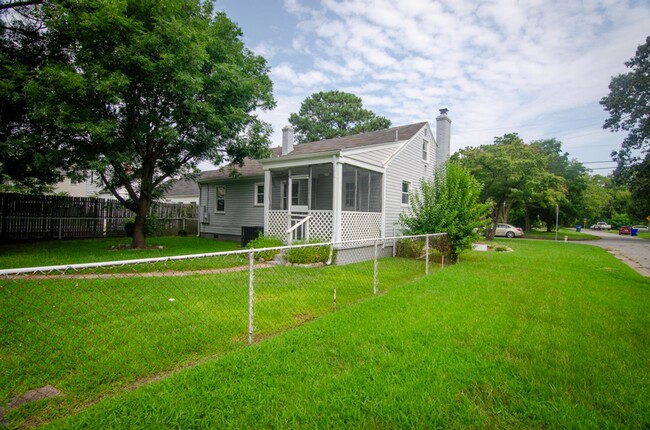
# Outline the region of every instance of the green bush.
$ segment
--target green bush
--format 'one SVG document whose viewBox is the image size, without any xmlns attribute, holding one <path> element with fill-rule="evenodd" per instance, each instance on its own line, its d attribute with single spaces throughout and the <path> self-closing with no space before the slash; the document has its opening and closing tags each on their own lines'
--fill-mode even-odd
<svg viewBox="0 0 650 430">
<path fill-rule="evenodd" d="M 161 228 L 161 224 L 156 216 L 152 215 L 148 215 L 145 221 L 144 229 L 144 233 L 145 237 L 149 237 L 154 236 L 159 232 Z M 133 219 L 129 219 L 125 221 L 125 227 L 124 225 L 125 232 L 128 237 L 133 237 L 135 220 Z"/>
<path fill-rule="evenodd" d="M 325 263 L 328 261 L 330 253 L 330 246 L 326 245 L 318 246 L 295 248 L 289 249 L 286 255 L 287 261 L 294 264 L 302 264 Z M 293 245 L 298 245 L 308 243 L 321 243 L 317 240 L 312 240 L 308 242 L 302 241 L 294 242 Z M 332 262 L 335 261 L 336 254 L 336 250 L 333 250 Z"/>
<path fill-rule="evenodd" d="M 282 239 L 272 236 L 265 236 L 261 233 L 257 238 L 249 242 L 246 247 L 249 249 L 255 249 L 266 248 L 279 247 L 283 245 Z M 262 261 L 268 261 L 273 259 L 280 251 L 278 250 L 271 250 L 267 251 L 255 252 L 255 259 Z"/>
<path fill-rule="evenodd" d="M 396 244 L 396 256 L 406 258 L 411 258 L 416 259 L 424 256 L 424 243 L 425 245 L 424 239 L 399 239 Z"/>
<path fill-rule="evenodd" d="M 622 214 L 618 214 L 614 215 L 611 219 L 611 224 L 613 229 L 617 229 L 621 227 L 622 226 L 630 226 L 632 225 L 632 221 L 628 214 L 624 213 Z"/>
</svg>

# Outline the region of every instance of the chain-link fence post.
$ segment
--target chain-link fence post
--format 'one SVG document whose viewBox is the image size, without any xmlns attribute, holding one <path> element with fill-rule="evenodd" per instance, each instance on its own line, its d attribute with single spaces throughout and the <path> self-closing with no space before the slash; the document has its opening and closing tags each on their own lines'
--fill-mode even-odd
<svg viewBox="0 0 650 430">
<path fill-rule="evenodd" d="M 249 293 L 248 310 L 248 343 L 252 344 L 253 340 L 254 320 L 254 270 L 253 272 L 254 264 L 254 251 L 251 251 L 248 256 L 249 258 L 249 282 L 248 289 Z"/>
<path fill-rule="evenodd" d="M 425 238 L 425 275 L 428 275 L 429 273 L 429 235 L 426 235 Z"/>
<path fill-rule="evenodd" d="M 378 240 L 375 240 L 374 247 L 374 264 L 373 271 L 374 269 L 373 278 L 373 294 L 376 295 L 378 290 Z"/>
</svg>

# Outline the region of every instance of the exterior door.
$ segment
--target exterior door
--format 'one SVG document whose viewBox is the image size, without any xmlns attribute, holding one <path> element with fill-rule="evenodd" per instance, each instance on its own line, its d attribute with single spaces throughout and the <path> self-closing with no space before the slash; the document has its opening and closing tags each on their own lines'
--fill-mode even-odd
<svg viewBox="0 0 650 430">
<path fill-rule="evenodd" d="M 308 177 L 291 177 L 291 197 L 290 212 L 292 213 L 296 212 L 307 213 L 309 209 L 309 181 Z"/>
<path fill-rule="evenodd" d="M 308 215 L 309 205 L 309 176 L 297 176 L 290 178 L 290 203 L 289 207 L 290 217 L 290 227 L 292 227 L 304 220 L 304 218 Z M 292 240 L 298 240 L 307 239 L 309 235 L 308 230 L 308 220 L 294 230 L 292 236 Z"/>
</svg>

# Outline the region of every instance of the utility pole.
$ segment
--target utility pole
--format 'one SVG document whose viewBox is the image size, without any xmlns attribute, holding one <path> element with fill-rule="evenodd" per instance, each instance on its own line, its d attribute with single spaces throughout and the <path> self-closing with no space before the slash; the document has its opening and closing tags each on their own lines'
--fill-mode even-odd
<svg viewBox="0 0 650 430">
<path fill-rule="evenodd" d="M 556 204 L 556 222 L 555 237 L 556 242 L 558 239 L 558 233 L 559 215 L 559 204 Z"/>
</svg>

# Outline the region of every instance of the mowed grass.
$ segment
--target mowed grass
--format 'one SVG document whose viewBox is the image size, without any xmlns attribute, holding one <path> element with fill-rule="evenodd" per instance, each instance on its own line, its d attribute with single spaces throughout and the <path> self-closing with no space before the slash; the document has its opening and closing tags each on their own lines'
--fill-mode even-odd
<svg viewBox="0 0 650 430">
<path fill-rule="evenodd" d="M 32 426 L 72 413 L 101 398 L 143 383 L 148 379 L 246 346 L 248 341 L 249 275 L 247 270 L 231 272 L 158 277 L 143 273 L 131 277 L 124 274 L 96 276 L 85 271 L 82 276 L 54 277 L 39 279 L 20 277 L 0 280 L 0 407 L 31 389 L 51 385 L 62 391 L 63 396 L 6 410 L 7 419 L 12 426 Z M 259 340 L 334 311 L 334 291 L 336 287 L 336 309 L 340 310 L 373 294 L 373 265 L 372 261 L 344 266 L 318 267 L 258 267 L 254 272 L 254 339 Z M 388 258 L 379 262 L 379 291 L 399 286 L 424 275 L 424 261 Z M 147 270 L 155 273 L 156 266 Z"/>
<path fill-rule="evenodd" d="M 229 251 L 241 248 L 238 243 L 196 237 L 164 236 L 147 238 L 147 245 L 162 248 L 138 250 L 131 249 L 113 248 L 130 245 L 130 238 L 112 238 L 48 241 L 18 242 L 0 245 L 0 269 L 49 266 L 139 259 Z"/>
<path fill-rule="evenodd" d="M 557 235 L 558 241 L 563 241 L 566 235 L 568 241 L 575 241 L 598 240 L 601 238 L 597 236 L 589 233 L 583 229 L 581 232 L 577 232 L 574 228 L 560 228 Z M 542 230 L 532 230 L 524 233 L 524 238 L 535 239 L 555 240 L 556 235 L 555 231 L 549 232 Z"/>
<path fill-rule="evenodd" d="M 579 244 L 538 241 L 504 240 L 514 253 L 473 253 L 461 256 L 461 263 L 396 289 L 257 344 L 100 403 L 75 416 L 54 423 L 51 428 L 534 428 L 648 428 L 650 424 L 650 282 L 599 248 Z"/>
</svg>

